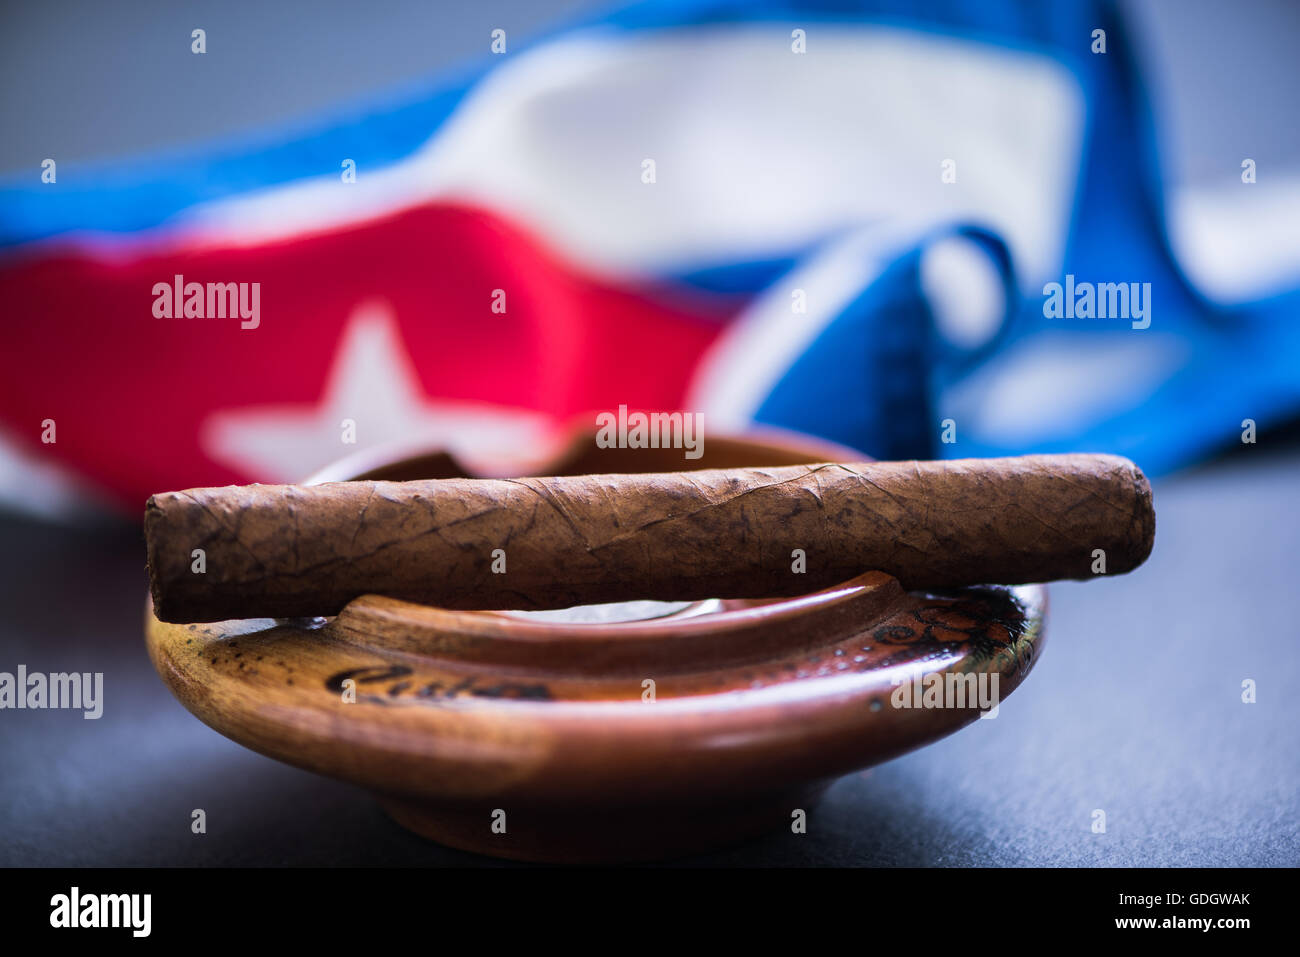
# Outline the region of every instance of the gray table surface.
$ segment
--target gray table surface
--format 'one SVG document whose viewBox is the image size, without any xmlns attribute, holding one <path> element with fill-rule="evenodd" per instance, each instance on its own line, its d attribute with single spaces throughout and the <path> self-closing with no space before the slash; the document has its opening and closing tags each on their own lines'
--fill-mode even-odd
<svg viewBox="0 0 1300 957">
<path fill-rule="evenodd" d="M 1156 484 L 1158 538 L 1150 563 L 1126 578 L 1052 586 L 1047 646 L 1029 680 L 1006 701 L 997 720 L 978 722 L 940 742 L 839 782 L 811 815 L 807 835 L 779 834 L 683 862 L 704 865 L 1300 865 L 1300 628 L 1295 611 L 1300 522 L 1300 446 L 1277 452 L 1259 447 Z M 207 728 L 174 700 L 151 668 L 141 639 L 145 586 L 140 532 L 133 526 L 67 527 L 7 515 L 0 524 L 0 669 L 104 671 L 106 712 L 95 722 L 68 711 L 0 711 L 0 865 L 154 865 L 497 864 L 418 839 L 389 821 L 364 791 L 262 758 Z M 190 833 L 191 809 L 206 810 L 208 833 Z M 1243 704 L 1240 684 L 1249 677 L 1257 682 L 1258 702 Z M 1093 810 L 1106 811 L 1107 833 L 1092 833 Z"/>
</svg>

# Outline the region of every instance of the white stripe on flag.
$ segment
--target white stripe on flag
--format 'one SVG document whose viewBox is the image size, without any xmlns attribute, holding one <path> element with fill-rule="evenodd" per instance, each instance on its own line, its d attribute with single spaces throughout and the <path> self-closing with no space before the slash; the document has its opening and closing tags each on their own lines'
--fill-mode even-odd
<svg viewBox="0 0 1300 957">
<path fill-rule="evenodd" d="M 1084 101 L 1071 72 L 1047 56 L 947 36 L 879 26 L 808 24 L 808 53 L 791 52 L 789 23 L 622 33 L 590 31 L 557 39 L 508 60 L 486 77 L 420 153 L 385 170 L 358 169 L 355 184 L 343 184 L 336 169 L 318 179 L 196 208 L 187 222 L 206 241 L 248 243 L 362 219 L 439 196 L 481 204 L 532 228 L 581 265 L 612 274 L 669 272 L 787 252 L 841 229 L 886 222 L 916 229 L 938 222 L 982 222 L 1007 239 L 1027 290 L 1058 273 L 1079 170 Z M 655 160 L 656 183 L 642 183 L 642 163 Z M 944 160 L 955 161 L 956 182 L 941 181 Z"/>
</svg>

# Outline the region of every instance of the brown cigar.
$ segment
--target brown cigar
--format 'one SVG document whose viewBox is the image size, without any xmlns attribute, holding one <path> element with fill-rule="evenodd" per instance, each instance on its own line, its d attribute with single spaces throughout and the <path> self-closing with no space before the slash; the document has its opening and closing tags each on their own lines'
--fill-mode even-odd
<svg viewBox="0 0 1300 957">
<path fill-rule="evenodd" d="M 910 590 L 940 590 L 981 583 L 1014 584 L 1127 573 L 1145 560 L 1153 545 L 1154 519 L 1149 481 L 1131 461 L 1109 455 L 1045 455 L 1002 459 L 844 464 L 505 480 L 461 479 L 400 482 L 356 481 L 315 486 L 261 485 L 195 489 L 154 495 L 146 505 L 145 530 L 155 614 L 164 621 L 193 622 L 236 618 L 332 615 L 357 596 L 373 593 L 456 609 L 543 609 L 635 599 L 783 598 L 829 587 L 872 569 L 891 573 Z"/>
</svg>

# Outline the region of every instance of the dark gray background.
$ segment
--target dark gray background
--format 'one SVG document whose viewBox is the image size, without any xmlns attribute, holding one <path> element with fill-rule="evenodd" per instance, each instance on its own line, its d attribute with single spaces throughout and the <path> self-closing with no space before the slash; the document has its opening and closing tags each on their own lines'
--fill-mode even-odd
<svg viewBox="0 0 1300 957">
<path fill-rule="evenodd" d="M 1029 681 L 1004 703 L 1000 717 L 834 786 L 803 836 L 780 834 L 694 861 L 705 864 L 978 865 L 1295 865 L 1300 863 L 1300 629 L 1294 612 L 1300 535 L 1300 442 L 1268 432 L 1225 459 L 1156 484 L 1158 543 L 1149 565 L 1122 579 L 1053 586 L 1046 650 Z M 264 759 L 206 728 L 171 697 L 152 670 L 142 643 L 145 584 L 139 527 L 115 520 L 70 525 L 0 512 L 0 670 L 104 671 L 106 711 L 99 722 L 59 711 L 0 713 L 0 864 L 101 865 L 180 864 L 495 864 L 416 839 L 388 821 L 365 792 Z M 505 27 L 513 43 L 558 17 L 603 6 L 592 2 L 480 3 L 454 7 L 418 2 L 157 3 L 5 4 L 0 36 L 0 171 L 35 169 L 46 155 L 69 161 L 122 157 L 297 120 L 311 112 L 422 79 L 482 55 L 491 28 Z M 1171 182 L 1213 183 L 1235 175 L 1246 141 L 1252 154 L 1293 161 L 1300 153 L 1294 41 L 1300 33 L 1300 6 L 1286 3 L 1142 2 L 1124 4 L 1138 29 L 1166 146 L 1163 156 Z M 192 59 L 187 38 L 194 25 L 207 29 L 210 54 Z M 207 810 L 208 834 L 190 834 L 190 810 Z M 1258 704 L 1241 703 L 1241 681 L 1258 682 Z M 1092 810 L 1107 812 L 1107 834 L 1091 833 Z"/>
</svg>

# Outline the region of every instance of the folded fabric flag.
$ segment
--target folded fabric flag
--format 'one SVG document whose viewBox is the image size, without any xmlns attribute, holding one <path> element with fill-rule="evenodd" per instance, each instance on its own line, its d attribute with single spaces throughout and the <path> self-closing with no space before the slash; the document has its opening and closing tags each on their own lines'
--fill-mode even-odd
<svg viewBox="0 0 1300 957">
<path fill-rule="evenodd" d="M 1215 302 L 1193 287 L 1171 252 L 1149 116 L 1125 30 L 1110 3 L 806 2 L 675 2 L 630 6 L 494 55 L 460 82 L 321 124 L 310 134 L 98 169 L 60 168 L 55 183 L 33 176 L 0 190 L 0 283 L 7 348 L 0 353 L 0 421 L 9 439 L 82 472 L 134 508 L 156 489 L 297 478 L 357 448 L 394 442 L 444 445 L 486 468 L 508 472 L 544 457 L 574 417 L 617 408 L 703 411 L 706 434 L 768 423 L 827 437 L 880 457 L 960 456 L 1067 450 L 1122 452 L 1158 474 L 1234 440 L 1248 418 L 1262 428 L 1300 411 L 1300 292 L 1286 280 L 1248 301 Z"/>
</svg>

